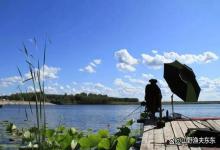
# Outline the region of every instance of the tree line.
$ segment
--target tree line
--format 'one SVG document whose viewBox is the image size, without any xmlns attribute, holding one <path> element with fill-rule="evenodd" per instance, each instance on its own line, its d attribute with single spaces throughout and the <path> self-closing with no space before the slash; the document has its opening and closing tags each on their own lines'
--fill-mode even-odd
<svg viewBox="0 0 220 150">
<path fill-rule="evenodd" d="M 46 94 L 46 102 L 48 102 L 56 104 L 61 104 L 59 105 L 66 104 L 122 104 L 137 103 L 139 99 L 135 98 L 126 98 L 110 97 L 106 95 L 89 93 L 81 93 L 73 95 L 69 95 L 65 93 L 66 94 L 60 95 L 62 94 Z M 35 99 L 35 93 L 16 93 L 8 96 L 2 96 L 0 97 L 1 99 L 16 100 L 18 101 L 22 100 L 27 101 L 34 101 Z"/>
</svg>

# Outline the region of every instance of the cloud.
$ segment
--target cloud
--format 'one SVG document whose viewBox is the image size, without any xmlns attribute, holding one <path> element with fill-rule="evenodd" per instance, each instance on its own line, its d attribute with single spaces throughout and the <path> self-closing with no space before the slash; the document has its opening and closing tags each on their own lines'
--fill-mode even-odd
<svg viewBox="0 0 220 150">
<path fill-rule="evenodd" d="M 150 74 L 147 74 L 143 73 L 142 76 L 144 79 L 148 80 L 152 78 L 155 78 L 154 75 Z"/>
<path fill-rule="evenodd" d="M 114 80 L 114 84 L 117 86 L 121 87 L 132 88 L 132 86 L 128 83 L 124 82 L 121 78 L 117 78 Z"/>
<path fill-rule="evenodd" d="M 69 89 L 71 88 L 70 85 L 66 85 L 66 88 Z"/>
<path fill-rule="evenodd" d="M 44 78 L 49 79 L 55 79 L 59 77 L 57 75 L 58 73 L 61 69 L 57 67 L 50 67 L 46 65 L 44 67 Z M 43 75 L 43 66 L 40 71 Z"/>
<path fill-rule="evenodd" d="M 59 77 L 57 75 L 58 73 L 61 69 L 57 67 L 50 67 L 46 65 L 45 64 L 43 68 L 43 65 L 40 69 L 40 75 L 44 75 L 40 77 L 42 78 L 43 76 L 44 78 L 45 79 L 55 79 Z M 29 79 L 31 76 L 30 72 L 29 72 L 24 75 L 25 79 Z M 35 71 L 38 71 L 38 69 L 35 69 Z"/>
<path fill-rule="evenodd" d="M 112 91 L 113 91 L 110 87 L 106 86 L 101 83 L 87 82 L 83 82 L 85 83 L 82 83 L 76 87 L 74 88 L 76 89 L 75 93 L 81 93 L 83 92 L 88 93 L 101 94 L 105 95 L 109 94 L 107 95 L 112 95 Z"/>
<path fill-rule="evenodd" d="M 50 86 L 46 86 L 45 88 L 45 92 L 48 94 L 60 94 L 58 89 L 56 87 Z"/>
<path fill-rule="evenodd" d="M 84 70 L 85 72 L 92 73 L 96 72 L 94 67 L 93 67 L 89 65 L 85 67 Z"/>
<path fill-rule="evenodd" d="M 96 64 L 92 62 L 89 64 L 93 67 L 96 67 Z"/>
<path fill-rule="evenodd" d="M 131 55 L 127 50 L 128 49 L 123 49 L 119 50 L 114 53 L 115 57 L 118 61 L 117 65 L 116 63 L 116 67 L 117 67 L 119 71 L 128 71 L 132 72 L 136 70 L 136 68 L 134 66 L 138 64 L 138 60 Z"/>
<path fill-rule="evenodd" d="M 78 83 L 74 81 L 72 83 L 73 85 L 77 85 Z"/>
<path fill-rule="evenodd" d="M 98 65 L 99 64 L 101 64 L 101 59 L 94 59 L 93 62 Z"/>
<path fill-rule="evenodd" d="M 67 84 L 68 85 L 62 85 L 56 82 L 57 83 L 52 83 L 46 84 L 44 88 L 45 92 L 45 93 L 50 94 L 66 94 L 64 93 L 70 94 L 74 94 L 75 90 L 73 86 L 72 88 L 72 86 Z M 34 92 L 34 90 L 33 86 L 28 86 L 27 90 L 29 91 L 27 92 Z M 36 91 L 39 91 L 39 88 L 37 88 Z"/>
<path fill-rule="evenodd" d="M 144 54 L 140 55 L 142 56 L 142 63 L 147 65 L 148 66 L 156 69 L 161 68 L 164 63 L 169 63 L 175 60 L 177 60 L 185 64 L 200 63 L 209 63 L 218 60 L 219 57 L 214 53 L 210 51 L 207 51 L 197 55 L 193 54 L 179 54 L 175 52 L 167 52 L 163 53 L 163 55 L 155 53 L 155 55 Z"/>
<path fill-rule="evenodd" d="M 136 69 L 134 66 L 123 63 L 117 63 L 116 66 L 117 67 L 119 71 L 125 71 L 134 72 Z"/>
<path fill-rule="evenodd" d="M 128 81 L 132 83 L 137 84 L 145 85 L 147 82 L 141 79 L 136 78 L 129 76 L 125 76 L 126 79 L 128 79 Z"/>
<path fill-rule="evenodd" d="M 152 50 L 153 55 L 154 54 L 157 54 L 159 52 L 156 50 Z"/>
<path fill-rule="evenodd" d="M 154 75 L 150 74 L 141 73 L 143 74 L 139 77 L 134 77 L 127 75 L 124 76 L 124 78 L 128 80 L 130 83 L 135 84 L 142 85 L 146 85 L 150 79 L 155 78 Z"/>
<path fill-rule="evenodd" d="M 100 65 L 102 61 L 100 60 L 102 59 L 94 59 L 93 61 L 88 64 L 88 65 L 83 68 L 80 68 L 79 70 L 80 72 L 95 73 L 96 71 L 97 64 L 98 65 Z"/>
<path fill-rule="evenodd" d="M 151 56 L 147 54 L 142 54 L 143 64 L 145 64 L 156 69 L 161 67 L 164 63 L 172 62 L 172 60 L 170 59 L 168 59 L 161 55 L 156 54 L 155 56 Z"/>
<path fill-rule="evenodd" d="M 29 71 L 28 73 L 25 73 L 24 76 L 23 80 L 22 79 L 20 76 L 14 76 L 3 78 L 0 79 L 0 86 L 3 87 L 7 87 L 11 86 L 18 85 L 22 84 L 22 80 L 23 81 L 27 79 L 29 79 L 31 75 L 30 75 Z M 58 75 L 57 75 L 60 70 L 60 68 L 54 67 L 50 67 L 46 65 L 44 67 L 44 78 L 45 80 L 49 80 L 58 78 Z M 41 67 L 40 70 L 40 74 L 43 75 L 43 67 Z M 37 71 L 37 69 L 34 70 Z M 42 80 L 42 77 L 41 78 Z"/>
<path fill-rule="evenodd" d="M 220 89 L 220 78 L 217 78 L 211 79 L 207 77 L 203 77 L 203 76 L 199 78 L 198 79 L 199 84 L 201 88 L 201 89 L 207 91 L 212 91 L 210 90 L 214 91 L 212 90 L 216 91 Z"/>
<path fill-rule="evenodd" d="M 113 89 L 109 87 L 104 85 L 104 84 L 97 82 L 98 83 L 92 82 L 84 82 L 75 84 L 77 82 L 72 82 L 73 84 L 67 84 L 65 85 L 57 83 L 47 84 L 45 87 L 45 92 L 49 94 L 63 94 L 68 93 L 66 94 L 71 94 L 75 95 L 75 94 L 84 92 L 86 93 L 90 93 L 107 95 L 114 95 L 113 93 Z M 33 87 L 30 86 L 29 89 L 29 91 L 33 91 Z"/>
<path fill-rule="evenodd" d="M 134 97 L 142 99 L 143 93 L 144 93 L 143 86 L 144 85 L 139 86 L 137 85 L 133 85 L 130 83 L 126 82 L 120 78 L 116 78 L 114 81 L 114 85 L 117 87 L 114 88 L 115 92 L 114 92 L 117 96 L 122 97 L 131 97 L 136 98 Z"/>
<path fill-rule="evenodd" d="M 12 85 L 21 83 L 22 81 L 21 77 L 17 76 L 10 76 L 12 77 L 1 78 L 0 81 L 0 86 L 3 87 L 7 87 Z"/>
</svg>

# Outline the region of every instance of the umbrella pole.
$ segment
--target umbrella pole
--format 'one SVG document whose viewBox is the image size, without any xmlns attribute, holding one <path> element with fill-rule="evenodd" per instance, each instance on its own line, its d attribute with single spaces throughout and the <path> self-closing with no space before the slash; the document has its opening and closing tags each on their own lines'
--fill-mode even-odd
<svg viewBox="0 0 220 150">
<path fill-rule="evenodd" d="M 173 94 L 171 95 L 171 99 L 172 111 L 172 115 L 174 118 L 174 112 L 173 99 Z"/>
</svg>

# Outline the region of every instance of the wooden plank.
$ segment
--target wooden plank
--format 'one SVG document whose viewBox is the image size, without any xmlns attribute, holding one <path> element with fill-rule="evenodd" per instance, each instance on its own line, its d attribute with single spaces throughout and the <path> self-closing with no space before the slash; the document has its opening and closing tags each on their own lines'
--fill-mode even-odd
<svg viewBox="0 0 220 150">
<path fill-rule="evenodd" d="M 156 127 L 154 126 L 156 125 L 145 125 L 144 128 L 144 133 L 147 133 L 147 131 L 151 130 Z"/>
<path fill-rule="evenodd" d="M 200 128 L 207 128 L 202 124 L 200 122 L 200 121 L 193 121 L 193 124 Z"/>
<path fill-rule="evenodd" d="M 208 123 L 215 129 L 220 131 L 220 127 L 215 121 L 211 120 L 207 120 Z"/>
<path fill-rule="evenodd" d="M 148 133 L 150 132 L 143 132 L 142 138 L 142 142 L 140 143 L 144 144 L 147 143 L 148 139 L 147 140 L 148 136 Z"/>
<path fill-rule="evenodd" d="M 174 133 L 174 134 L 176 138 L 180 137 L 184 137 L 182 131 L 181 133 L 181 129 L 177 121 L 172 121 L 171 123 Z"/>
<path fill-rule="evenodd" d="M 197 128 L 195 124 L 191 121 L 184 121 L 185 124 L 187 129 L 186 130 L 189 128 Z M 190 147 L 191 150 L 201 150 L 201 148 L 199 147 Z M 184 133 L 184 135 L 185 135 L 185 134 Z"/>
<path fill-rule="evenodd" d="M 154 129 L 154 149 L 157 150 L 165 150 L 165 143 L 163 133 L 163 129 L 161 128 L 159 129 Z"/>
<path fill-rule="evenodd" d="M 197 128 L 193 123 L 192 121 L 185 121 L 185 123 L 188 129 L 189 128 Z"/>
<path fill-rule="evenodd" d="M 207 129 L 208 127 L 212 129 L 215 129 L 206 121 L 199 121 L 206 126 Z"/>
<path fill-rule="evenodd" d="M 149 126 L 145 126 L 144 128 L 144 132 L 143 134 L 141 146 L 140 150 L 149 150 L 153 149 L 153 140 L 154 136 L 153 131 L 154 126 L 150 125 Z"/>
<path fill-rule="evenodd" d="M 183 133 L 184 138 L 185 137 L 185 133 L 186 133 L 188 128 L 187 127 L 184 121 L 178 121 L 178 123 Z"/>
<path fill-rule="evenodd" d="M 201 150 L 201 147 L 190 147 L 190 150 Z"/>
<path fill-rule="evenodd" d="M 151 129 L 152 131 L 155 126 L 151 125 L 146 125 L 148 126 L 144 126 L 144 129 L 142 137 L 142 143 L 147 143 L 148 139 L 148 136 L 150 132 L 149 132 Z"/>
<path fill-rule="evenodd" d="M 170 122 L 166 122 L 165 125 L 164 129 L 163 127 L 164 137 L 164 141 L 167 142 L 169 140 L 174 139 L 174 133 L 172 129 L 171 124 Z M 178 148 L 178 146 L 176 145 L 168 145 L 170 144 L 166 145 L 166 149 L 169 150 L 177 150 Z"/>
<path fill-rule="evenodd" d="M 220 120 L 212 120 L 215 121 L 220 127 Z"/>
<path fill-rule="evenodd" d="M 212 127 L 211 127 L 209 123 L 205 121 L 196 121 L 198 122 L 204 126 L 204 128 L 211 128 L 209 127 L 214 128 Z"/>
<path fill-rule="evenodd" d="M 177 121 L 172 121 L 171 123 L 173 131 L 174 131 L 175 138 L 182 138 L 180 137 L 184 138 L 183 132 L 182 132 L 180 127 Z M 187 146 L 189 145 L 178 145 L 179 150 L 188 150 L 191 149 Z"/>
</svg>

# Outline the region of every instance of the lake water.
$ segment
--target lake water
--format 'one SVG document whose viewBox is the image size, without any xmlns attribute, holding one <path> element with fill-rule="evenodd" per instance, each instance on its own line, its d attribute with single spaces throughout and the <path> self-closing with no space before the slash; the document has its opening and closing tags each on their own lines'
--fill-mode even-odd
<svg viewBox="0 0 220 150">
<path fill-rule="evenodd" d="M 111 132 L 115 132 L 117 127 L 123 124 L 124 120 L 133 119 L 138 119 L 140 114 L 140 108 L 131 115 L 127 117 L 127 115 L 137 108 L 139 105 L 48 105 L 46 107 L 46 111 L 48 127 L 52 128 L 58 126 L 59 124 L 63 124 L 69 127 L 75 127 L 79 129 L 84 130 L 91 128 L 95 131 L 102 128 L 109 128 Z M 35 122 L 34 116 L 31 112 L 28 105 L 7 105 L 0 108 L 0 121 L 7 120 L 14 123 L 19 127 L 29 127 L 36 123 Z M 174 106 L 174 111 L 190 117 L 220 117 L 220 104 L 186 104 L 184 105 L 180 104 Z M 2 124 L 0 124 L 0 144 L 10 144 L 10 141 L 6 138 L 9 138 Z M 169 110 L 171 113 L 171 105 L 163 105 L 164 110 Z M 28 115 L 28 121 L 23 121 L 27 119 L 25 113 L 25 108 Z M 132 128 L 137 128 L 140 126 L 136 123 Z M 35 110 L 33 107 L 33 113 Z"/>
</svg>

